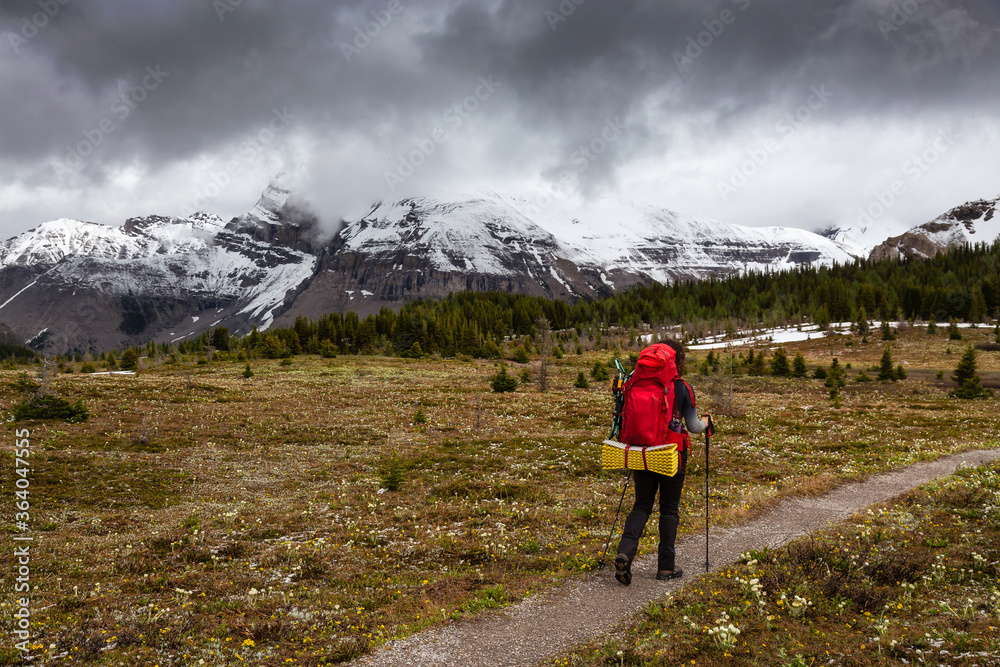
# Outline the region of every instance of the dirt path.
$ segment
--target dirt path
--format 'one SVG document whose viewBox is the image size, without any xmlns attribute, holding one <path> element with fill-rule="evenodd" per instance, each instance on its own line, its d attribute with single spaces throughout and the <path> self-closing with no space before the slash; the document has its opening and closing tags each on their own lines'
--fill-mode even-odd
<svg viewBox="0 0 1000 667">
<path fill-rule="evenodd" d="M 638 558 L 633 567 L 634 578 L 631 587 L 621 587 L 613 578 L 611 569 L 569 582 L 545 594 L 529 598 L 501 613 L 471 621 L 458 622 L 393 642 L 355 663 L 360 666 L 459 666 L 480 665 L 513 666 L 531 665 L 607 632 L 648 603 L 685 584 L 699 580 L 704 570 L 704 534 L 678 541 L 678 562 L 687 573 L 683 579 L 669 582 L 654 580 L 655 554 Z M 736 528 L 712 530 L 710 537 L 710 551 L 713 569 L 734 563 L 742 552 L 766 547 L 776 548 L 802 536 L 846 519 L 869 506 L 887 501 L 935 478 L 950 474 L 963 465 L 978 466 L 1000 459 L 1000 449 L 969 452 L 915 465 L 862 482 L 849 484 L 818 498 L 789 498 L 761 518 Z"/>
</svg>

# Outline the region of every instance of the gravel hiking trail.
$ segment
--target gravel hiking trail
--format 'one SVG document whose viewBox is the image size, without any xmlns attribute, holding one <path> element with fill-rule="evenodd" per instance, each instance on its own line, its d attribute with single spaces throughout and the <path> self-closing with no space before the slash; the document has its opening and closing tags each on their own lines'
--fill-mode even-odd
<svg viewBox="0 0 1000 667">
<path fill-rule="evenodd" d="M 622 622 L 636 614 L 647 602 L 665 597 L 667 593 L 700 580 L 704 572 L 705 542 L 704 532 L 677 541 L 678 564 L 686 571 L 682 579 L 667 581 L 655 580 L 656 553 L 642 556 L 634 561 L 632 585 L 622 586 L 613 579 L 613 566 L 576 579 L 493 614 L 466 621 L 455 622 L 388 643 L 371 654 L 354 662 L 360 667 L 391 666 L 515 666 L 534 665 L 576 645 L 613 631 Z M 964 466 L 974 467 L 1000 460 L 1000 449 L 971 451 L 913 465 L 860 482 L 846 484 L 825 495 L 811 498 L 789 497 L 761 517 L 740 526 L 710 530 L 709 549 L 713 571 L 733 563 L 746 551 L 780 547 L 800 537 L 843 521 L 870 506 L 890 500 L 936 478 L 949 475 Z M 697 493 L 697 478 L 690 479 L 686 493 Z"/>
</svg>

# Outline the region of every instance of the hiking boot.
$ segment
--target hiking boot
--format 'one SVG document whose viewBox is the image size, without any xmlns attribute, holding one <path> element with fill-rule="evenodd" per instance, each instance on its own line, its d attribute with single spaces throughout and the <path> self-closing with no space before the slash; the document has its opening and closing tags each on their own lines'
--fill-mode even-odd
<svg viewBox="0 0 1000 667">
<path fill-rule="evenodd" d="M 631 564 L 628 558 L 625 554 L 618 554 L 615 560 L 615 577 L 621 584 L 626 586 L 630 585 L 632 579 Z"/>
<path fill-rule="evenodd" d="M 681 567 L 677 567 L 673 570 L 660 570 L 657 572 L 656 579 L 659 580 L 666 580 L 679 578 L 683 576 L 683 571 Z"/>
</svg>

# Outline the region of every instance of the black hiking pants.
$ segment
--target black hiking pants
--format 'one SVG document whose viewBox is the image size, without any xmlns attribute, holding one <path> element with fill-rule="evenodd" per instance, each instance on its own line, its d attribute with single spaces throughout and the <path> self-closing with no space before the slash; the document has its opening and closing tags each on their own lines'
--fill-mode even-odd
<svg viewBox="0 0 1000 667">
<path fill-rule="evenodd" d="M 621 541 L 618 548 L 618 553 L 627 555 L 630 563 L 635 559 L 639 542 L 652 511 L 656 495 L 659 490 L 659 531 L 658 570 L 675 570 L 675 544 L 679 522 L 679 503 L 684 482 L 688 451 L 681 452 L 681 467 L 673 478 L 649 471 L 632 471 L 636 498 L 634 505 L 625 522 Z"/>
</svg>

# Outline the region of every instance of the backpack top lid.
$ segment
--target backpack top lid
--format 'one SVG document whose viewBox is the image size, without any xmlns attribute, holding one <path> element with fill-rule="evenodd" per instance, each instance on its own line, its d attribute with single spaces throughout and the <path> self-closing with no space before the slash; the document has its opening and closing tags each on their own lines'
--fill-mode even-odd
<svg viewBox="0 0 1000 667">
<path fill-rule="evenodd" d="M 633 380 L 655 379 L 665 386 L 677 377 L 676 354 L 673 348 L 663 343 L 656 343 L 645 348 L 640 353 L 633 376 Z"/>
</svg>

